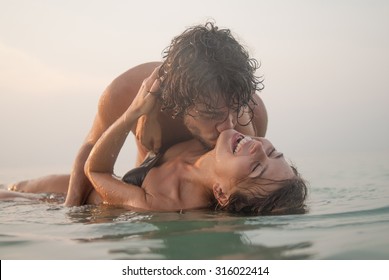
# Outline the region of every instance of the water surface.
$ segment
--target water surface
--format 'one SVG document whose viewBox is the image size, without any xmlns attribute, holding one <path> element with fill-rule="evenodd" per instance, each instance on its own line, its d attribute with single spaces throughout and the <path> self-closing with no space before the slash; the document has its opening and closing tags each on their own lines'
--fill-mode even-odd
<svg viewBox="0 0 389 280">
<path fill-rule="evenodd" d="M 0 201 L 0 259 L 7 259 L 389 259 L 389 165 L 386 159 L 387 154 L 381 153 L 373 156 L 357 155 L 344 159 L 334 156 L 326 156 L 312 164 L 313 157 L 299 158 L 297 164 L 310 183 L 309 212 L 303 215 L 270 216 L 260 217 L 241 217 L 213 211 L 192 211 L 181 213 L 137 213 L 127 209 L 104 206 L 87 206 L 66 208 L 57 203 L 22 201 Z"/>
</svg>

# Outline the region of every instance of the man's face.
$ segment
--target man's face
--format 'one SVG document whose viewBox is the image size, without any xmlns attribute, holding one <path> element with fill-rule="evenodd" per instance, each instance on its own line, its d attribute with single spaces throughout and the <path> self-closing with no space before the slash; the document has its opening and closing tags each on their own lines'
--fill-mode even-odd
<svg viewBox="0 0 389 280">
<path fill-rule="evenodd" d="M 236 126 L 237 120 L 237 113 L 234 111 L 227 108 L 224 102 L 219 101 L 214 105 L 212 109 L 208 107 L 203 103 L 199 103 L 189 108 L 184 116 L 184 124 L 192 134 L 194 138 L 198 139 L 204 146 L 210 149 L 215 147 L 216 142 L 220 133 L 221 132 L 227 129 L 232 129 Z"/>
</svg>

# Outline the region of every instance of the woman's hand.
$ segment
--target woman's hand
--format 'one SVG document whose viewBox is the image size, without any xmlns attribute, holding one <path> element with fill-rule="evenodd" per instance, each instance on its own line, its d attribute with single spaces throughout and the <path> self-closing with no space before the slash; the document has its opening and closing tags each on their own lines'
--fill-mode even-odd
<svg viewBox="0 0 389 280">
<path fill-rule="evenodd" d="M 137 140 L 147 149 L 157 153 L 161 146 L 161 138 L 162 134 L 160 125 L 157 117 L 159 109 L 158 108 L 157 101 L 159 96 L 160 82 L 158 75 L 159 67 L 156 67 L 150 76 L 144 80 L 135 98 L 127 111 L 128 114 L 135 114 L 139 116 L 135 133 Z"/>
<path fill-rule="evenodd" d="M 157 100 L 160 95 L 160 81 L 158 76 L 158 72 L 160 67 L 156 67 L 150 76 L 144 80 L 135 98 L 130 106 L 128 110 L 132 111 L 134 113 L 139 117 L 146 114 L 150 113 L 153 109 L 156 104 Z"/>
</svg>

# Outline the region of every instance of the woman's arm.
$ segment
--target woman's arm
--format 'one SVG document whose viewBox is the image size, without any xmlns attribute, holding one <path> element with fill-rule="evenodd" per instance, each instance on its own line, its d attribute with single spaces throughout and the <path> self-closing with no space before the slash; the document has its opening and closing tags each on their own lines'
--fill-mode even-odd
<svg viewBox="0 0 389 280">
<path fill-rule="evenodd" d="M 156 68 L 150 76 L 142 84 L 137 95 L 129 107 L 120 118 L 113 123 L 106 132 L 104 132 L 92 150 L 85 164 L 85 172 L 93 186 L 100 195 L 105 203 L 127 205 L 139 208 L 150 208 L 150 203 L 147 195 L 143 189 L 136 186 L 132 186 L 121 181 L 113 176 L 114 165 L 121 149 L 130 131 L 140 116 L 146 114 L 152 110 L 156 103 L 157 97 L 157 93 L 159 89 L 158 68 Z"/>
</svg>

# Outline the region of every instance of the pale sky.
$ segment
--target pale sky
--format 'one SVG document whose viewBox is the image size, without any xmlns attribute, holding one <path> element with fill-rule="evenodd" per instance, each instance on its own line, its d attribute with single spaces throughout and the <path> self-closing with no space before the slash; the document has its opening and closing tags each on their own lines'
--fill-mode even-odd
<svg viewBox="0 0 389 280">
<path fill-rule="evenodd" d="M 151 1 L 84 1 L 0 0 L 0 171 L 0 184 L 9 169 L 55 166 L 61 167 L 60 171 L 67 172 L 94 118 L 98 98 L 106 86 L 119 74 L 140 63 L 161 59 L 161 53 L 173 37 L 189 26 L 213 19 L 219 27 L 228 27 L 262 65 L 258 73 L 265 77 L 265 89 L 260 93 L 268 109 L 269 117 L 268 137 L 280 150 L 294 158 L 304 155 L 319 155 L 325 153 L 383 152 L 388 154 L 389 132 L 388 88 L 389 42 L 389 1 L 259 1 L 203 1 Z M 134 162 L 130 144 L 127 161 Z"/>
</svg>

